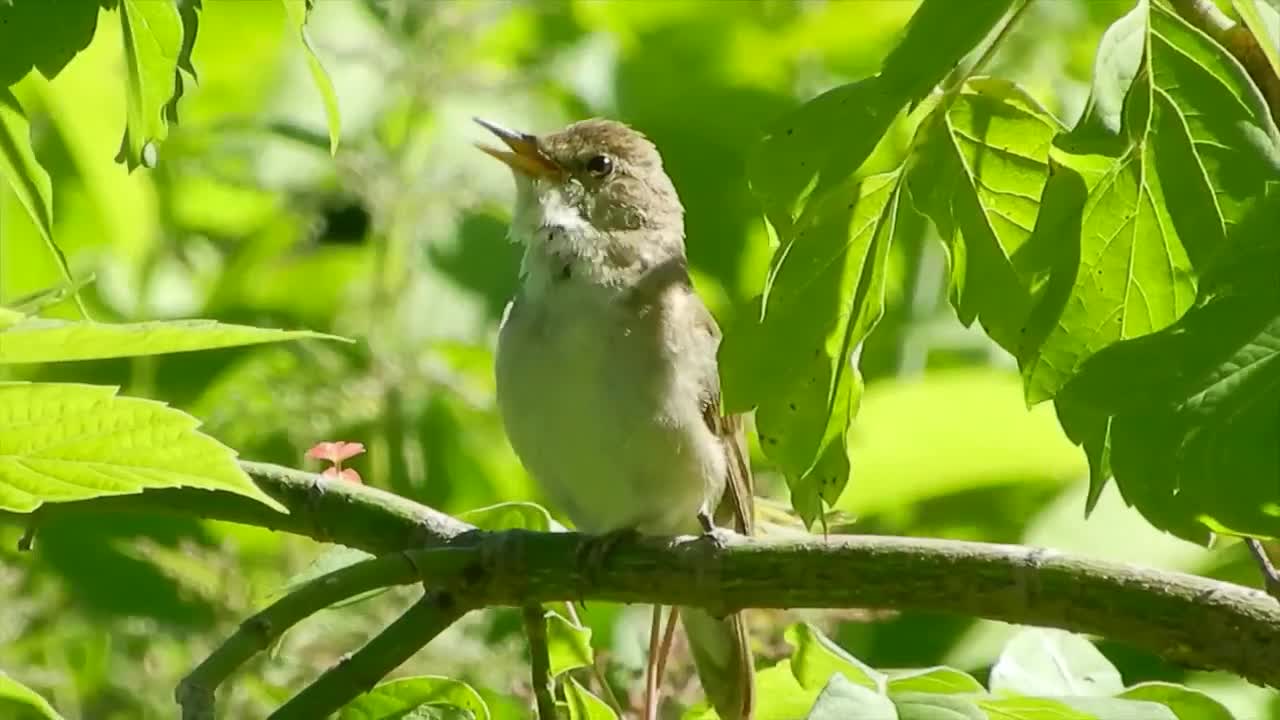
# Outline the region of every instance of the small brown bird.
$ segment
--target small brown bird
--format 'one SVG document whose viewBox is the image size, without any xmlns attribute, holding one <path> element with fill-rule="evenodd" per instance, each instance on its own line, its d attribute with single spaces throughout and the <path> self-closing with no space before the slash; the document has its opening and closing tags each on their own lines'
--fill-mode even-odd
<svg viewBox="0 0 1280 720">
<path fill-rule="evenodd" d="M 518 190 L 510 235 L 524 248 L 519 291 L 507 309 L 500 332 L 496 363 L 498 402 L 510 442 L 530 473 L 581 531 L 603 533 L 632 529 L 649 534 L 682 534 L 712 530 L 715 522 L 749 535 L 753 526 L 752 481 L 740 419 L 722 414 L 716 354 L 721 332 L 691 285 L 685 256 L 683 208 L 655 146 L 641 134 L 618 122 L 594 118 L 539 137 L 478 120 L 504 143 L 507 149 L 481 148 L 512 168 Z M 719 619 L 699 609 L 682 608 L 680 612 L 705 692 L 723 720 L 750 720 L 754 704 L 753 663 L 742 613 Z"/>
</svg>

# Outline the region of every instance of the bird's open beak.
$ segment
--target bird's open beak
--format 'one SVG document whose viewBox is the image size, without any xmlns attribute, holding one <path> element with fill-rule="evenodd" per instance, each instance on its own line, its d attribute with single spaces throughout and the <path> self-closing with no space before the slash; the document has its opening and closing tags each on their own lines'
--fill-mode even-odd
<svg viewBox="0 0 1280 720">
<path fill-rule="evenodd" d="M 473 118 L 476 122 L 497 136 L 510 150 L 504 150 L 477 143 L 479 149 L 505 163 L 515 171 L 531 177 L 557 177 L 564 173 L 559 165 L 548 157 L 539 149 L 536 136 L 511 130 L 479 118 Z"/>
</svg>

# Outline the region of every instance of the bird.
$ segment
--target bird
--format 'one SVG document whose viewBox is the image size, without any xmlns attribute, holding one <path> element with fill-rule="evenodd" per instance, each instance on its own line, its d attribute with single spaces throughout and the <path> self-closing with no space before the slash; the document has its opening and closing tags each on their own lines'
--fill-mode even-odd
<svg viewBox="0 0 1280 720">
<path fill-rule="evenodd" d="M 692 285 L 685 248 L 684 209 L 656 146 L 642 133 L 618 121 L 594 117 L 542 135 L 516 131 L 476 117 L 504 146 L 478 145 L 511 169 L 517 189 L 509 236 L 522 249 L 518 289 L 502 315 L 495 357 L 497 405 L 512 449 L 551 502 L 582 532 L 600 534 L 635 532 L 653 535 L 713 533 L 718 527 L 750 535 L 754 524 L 753 482 L 741 416 L 723 413 L 717 357 L 722 332 Z M 698 608 L 678 608 L 704 692 L 722 720 L 752 720 L 755 702 L 754 669 L 746 623 L 741 610 L 720 618 Z"/>
</svg>

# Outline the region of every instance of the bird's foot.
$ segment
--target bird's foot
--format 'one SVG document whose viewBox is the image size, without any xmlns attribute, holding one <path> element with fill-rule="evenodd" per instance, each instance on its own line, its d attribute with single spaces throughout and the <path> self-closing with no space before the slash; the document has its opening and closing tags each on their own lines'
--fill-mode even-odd
<svg viewBox="0 0 1280 720">
<path fill-rule="evenodd" d="M 637 538 L 640 534 L 636 528 L 626 527 L 604 533 L 600 535 L 585 537 L 577 550 L 577 563 L 583 585 L 594 585 L 601 569 L 608 556 L 621 541 Z M 579 603 L 585 609 L 585 602 L 580 598 Z"/>
<path fill-rule="evenodd" d="M 717 527 L 708 511 L 704 509 L 700 509 L 697 515 L 698 521 L 702 529 L 702 534 L 701 539 L 712 544 L 716 550 L 724 550 L 728 545 L 728 540 L 732 534 L 730 531 Z"/>
</svg>

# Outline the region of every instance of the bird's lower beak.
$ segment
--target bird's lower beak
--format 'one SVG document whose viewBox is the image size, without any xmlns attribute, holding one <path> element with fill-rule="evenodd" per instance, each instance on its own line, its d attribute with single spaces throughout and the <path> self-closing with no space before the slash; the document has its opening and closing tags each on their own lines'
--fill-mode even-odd
<svg viewBox="0 0 1280 720">
<path fill-rule="evenodd" d="M 539 149 L 536 136 L 511 130 L 479 118 L 474 118 L 476 122 L 497 136 L 510 150 L 504 150 L 481 144 L 476 144 L 479 149 L 505 163 L 515 171 L 530 177 L 559 177 L 563 172 L 559 165 L 548 157 Z"/>
</svg>

